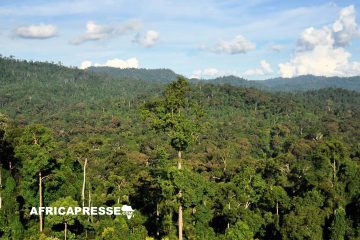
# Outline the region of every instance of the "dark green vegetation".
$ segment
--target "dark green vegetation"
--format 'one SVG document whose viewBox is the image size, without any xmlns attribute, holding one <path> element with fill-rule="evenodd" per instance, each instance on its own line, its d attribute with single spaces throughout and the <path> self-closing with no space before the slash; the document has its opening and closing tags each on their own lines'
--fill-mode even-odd
<svg viewBox="0 0 360 240">
<path fill-rule="evenodd" d="M 130 79 L 134 79 L 141 80 L 154 83 L 154 82 L 163 83 L 168 83 L 177 79 L 178 75 L 171 70 L 167 69 L 137 69 L 131 68 L 127 69 L 123 69 L 108 67 L 91 67 L 87 69 L 87 71 L 91 71 L 97 73 L 105 73 L 111 76 L 116 77 L 123 79 L 127 78 Z"/>
<path fill-rule="evenodd" d="M 29 215 L 31 206 L 83 206 L 119 206 L 127 203 L 136 209 L 134 218 L 104 216 L 64 218 L 44 216 L 40 239 L 64 238 L 65 225 L 68 239 L 143 239 L 150 237 L 157 239 L 176 239 L 178 235 L 178 215 L 181 205 L 184 239 L 360 239 L 360 93 L 339 89 L 331 89 L 294 93 L 277 93 L 226 85 L 194 84 L 188 85 L 182 80 L 166 85 L 68 68 L 48 63 L 18 61 L 13 59 L 0 58 L 0 162 L 0 236 L 4 239 L 39 239 L 39 217 Z"/>
<path fill-rule="evenodd" d="M 316 90 L 326 88 L 341 88 L 360 92 L 360 76 L 352 77 L 323 77 L 308 75 L 304 75 L 306 76 L 302 76 L 291 78 L 278 78 L 270 79 L 262 81 L 249 81 L 238 77 L 232 76 L 220 77 L 209 81 L 209 83 L 216 84 L 228 84 L 233 86 L 244 87 L 252 87 L 265 90 L 276 91 L 301 91 Z"/>
<path fill-rule="evenodd" d="M 277 78 L 260 81 L 248 80 L 234 76 L 228 76 L 207 80 L 191 79 L 190 81 L 195 84 L 204 82 L 217 85 L 222 85 L 226 84 L 238 87 L 252 87 L 254 88 L 272 91 L 301 91 L 316 90 L 326 88 L 341 88 L 360 92 L 360 76 L 352 77 L 324 77 L 307 75 L 305 76 L 301 76 L 289 79 L 287 78 Z M 108 67 L 92 67 L 87 70 L 98 73 L 105 73 L 112 76 L 122 78 L 128 78 L 141 80 L 149 82 L 168 83 L 176 79 L 178 75 L 172 71 L 167 69 L 120 69 Z"/>
</svg>

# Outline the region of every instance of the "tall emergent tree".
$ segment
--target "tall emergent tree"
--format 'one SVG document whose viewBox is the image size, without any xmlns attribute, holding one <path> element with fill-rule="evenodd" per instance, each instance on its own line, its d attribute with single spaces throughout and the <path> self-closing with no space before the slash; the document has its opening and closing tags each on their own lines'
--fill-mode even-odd
<svg viewBox="0 0 360 240">
<path fill-rule="evenodd" d="M 161 97 L 145 103 L 142 112 L 143 116 L 150 122 L 150 126 L 158 132 L 162 132 L 166 133 L 169 143 L 177 152 L 177 166 L 178 170 L 182 170 L 182 154 L 197 137 L 200 127 L 200 120 L 201 114 L 195 103 L 191 101 L 187 94 L 189 93 L 191 89 L 187 80 L 182 77 L 178 77 L 178 79 L 167 86 L 164 95 Z M 182 194 L 181 189 L 179 189 L 178 196 L 179 201 L 178 218 L 178 233 L 179 239 L 182 239 L 183 229 L 183 220 L 182 216 L 183 212 L 182 205 Z"/>
<path fill-rule="evenodd" d="M 25 129 L 19 141 L 18 147 L 16 145 L 15 152 L 16 156 L 22 161 L 22 167 L 21 172 L 24 177 L 21 188 L 22 194 L 26 202 L 30 204 L 30 206 L 35 206 L 35 204 L 39 204 L 39 208 L 43 206 L 43 199 L 42 182 L 43 178 L 49 175 L 53 166 L 55 165 L 56 161 L 53 153 L 56 148 L 56 144 L 53 133 L 51 130 L 41 125 L 28 125 Z M 41 233 L 43 230 L 43 220 L 41 212 L 39 215 L 39 229 Z M 39 189 L 39 201 L 37 202 L 35 197 L 36 193 L 35 189 Z M 38 184 L 35 180 L 38 174 Z"/>
</svg>

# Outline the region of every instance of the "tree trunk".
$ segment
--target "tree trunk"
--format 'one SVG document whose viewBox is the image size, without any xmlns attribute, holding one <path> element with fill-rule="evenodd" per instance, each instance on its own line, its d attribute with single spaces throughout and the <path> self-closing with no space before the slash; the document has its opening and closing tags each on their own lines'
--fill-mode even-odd
<svg viewBox="0 0 360 240">
<path fill-rule="evenodd" d="M 2 207 L 2 165 L 0 165 L 0 210 Z"/>
<path fill-rule="evenodd" d="M 89 201 L 88 199 L 89 208 L 93 207 L 92 206 L 91 193 L 91 188 L 89 183 Z M 90 222 L 93 222 L 93 215 L 90 215 Z"/>
<path fill-rule="evenodd" d="M 83 182 L 82 193 L 81 197 L 82 201 L 82 207 L 85 207 L 85 192 L 86 176 L 86 171 L 87 161 L 88 161 L 86 157 L 85 160 L 83 171 Z"/>
<path fill-rule="evenodd" d="M 181 190 L 179 190 L 179 200 L 178 217 L 178 239 L 181 240 L 183 239 L 183 219 L 182 204 L 181 200 L 182 196 Z M 181 158 L 182 156 L 181 151 L 178 151 L 178 170 L 181 170 L 182 167 L 181 162 L 182 159 Z"/>
<path fill-rule="evenodd" d="M 182 240 L 183 238 L 183 224 L 182 209 L 181 200 L 179 204 L 179 205 L 178 224 L 178 228 L 179 232 L 178 234 L 179 240 Z"/>
<path fill-rule="evenodd" d="M 64 235 L 64 239 L 67 240 L 67 222 L 65 222 Z"/>
<path fill-rule="evenodd" d="M 335 183 L 336 179 L 336 162 L 334 158 L 333 163 L 333 167 L 332 165 L 333 169 L 333 186 L 335 190 L 335 186 L 336 182 Z"/>
<path fill-rule="evenodd" d="M 277 201 L 276 203 L 276 215 L 278 215 L 279 211 L 279 205 Z"/>
<path fill-rule="evenodd" d="M 178 164 L 178 169 L 181 170 L 182 166 L 182 152 L 180 151 L 178 151 L 178 159 L 177 166 Z"/>
<path fill-rule="evenodd" d="M 40 209 L 42 208 L 42 175 L 40 171 L 39 174 L 39 222 L 40 232 L 44 231 L 43 230 L 43 224 L 42 213 Z"/>
<path fill-rule="evenodd" d="M 156 234 L 158 238 L 160 234 L 159 229 L 160 231 L 159 226 L 159 205 L 157 201 L 156 208 L 156 230 L 157 228 Z"/>
</svg>

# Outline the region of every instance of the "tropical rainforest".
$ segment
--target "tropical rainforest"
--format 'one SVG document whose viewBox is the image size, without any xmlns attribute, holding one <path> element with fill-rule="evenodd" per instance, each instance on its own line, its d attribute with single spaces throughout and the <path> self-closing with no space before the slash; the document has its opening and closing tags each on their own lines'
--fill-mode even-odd
<svg viewBox="0 0 360 240">
<path fill-rule="evenodd" d="M 320 78 L 304 77 L 317 84 L 313 89 L 289 89 L 292 79 L 287 79 L 286 87 L 270 89 L 200 80 L 188 80 L 167 70 L 152 71 L 129 69 L 120 74 L 110 69 L 92 69 L 82 70 L 53 63 L 18 60 L 13 57 L 0 57 L 0 239 L 7 239 L 186 239 L 244 239 L 314 239 L 351 240 L 360 239 L 360 93 L 353 87 L 330 86 L 327 78 L 323 89 L 319 84 Z M 135 211 L 131 219 L 121 216 L 72 216 L 30 215 L 31 207 L 46 206 L 116 207 L 130 204 Z M 343 85 L 348 81 L 358 84 L 356 78 L 343 80 Z M 335 78 L 338 84 L 342 78 Z"/>
</svg>

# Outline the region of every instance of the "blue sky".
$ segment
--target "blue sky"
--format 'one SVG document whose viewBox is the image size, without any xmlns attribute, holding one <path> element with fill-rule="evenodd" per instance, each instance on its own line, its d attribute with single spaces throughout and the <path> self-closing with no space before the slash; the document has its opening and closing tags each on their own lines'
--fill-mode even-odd
<svg viewBox="0 0 360 240">
<path fill-rule="evenodd" d="M 356 1 L 325 1 L 320 0 L 286 1 L 258 0 L 250 1 L 220 0 L 203 0 L 192 1 L 152 0 L 126 1 L 118 0 L 56 0 L 52 1 L 34 0 L 1 0 L 0 5 L 0 54 L 7 56 L 12 55 L 21 59 L 61 62 L 68 66 L 86 67 L 92 65 L 100 66 L 104 65 L 116 67 L 169 68 L 188 77 L 210 78 L 231 74 L 251 79 L 266 79 L 280 76 L 289 77 L 306 74 L 330 76 L 349 76 L 360 75 L 360 34 L 359 19 L 360 4 Z"/>
</svg>

